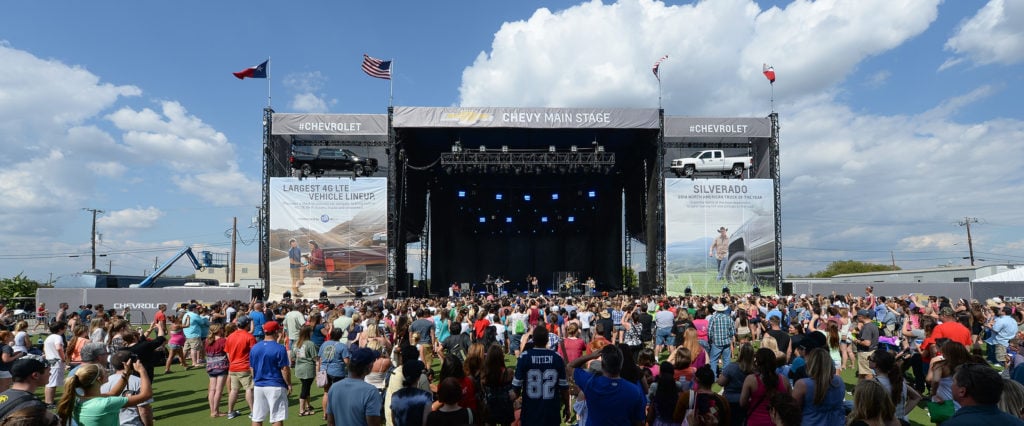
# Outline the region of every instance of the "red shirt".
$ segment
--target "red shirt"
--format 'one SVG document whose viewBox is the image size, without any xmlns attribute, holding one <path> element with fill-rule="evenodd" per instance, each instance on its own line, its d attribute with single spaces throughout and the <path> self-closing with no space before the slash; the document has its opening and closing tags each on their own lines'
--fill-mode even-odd
<svg viewBox="0 0 1024 426">
<path fill-rule="evenodd" d="M 250 367 L 249 364 L 249 355 L 252 348 L 257 342 L 254 336 L 245 330 L 239 329 L 228 336 L 225 340 L 225 347 L 224 349 L 227 354 L 229 361 L 229 372 L 248 372 Z"/>
<path fill-rule="evenodd" d="M 587 346 L 583 340 L 578 338 L 567 338 L 563 340 L 565 348 L 566 363 L 569 363 L 582 356 L 583 353 L 586 352 Z"/>
<path fill-rule="evenodd" d="M 161 323 L 166 321 L 166 317 L 163 311 L 157 311 L 155 315 L 154 316 L 154 320 Z"/>
<path fill-rule="evenodd" d="M 949 321 L 938 325 L 934 329 L 930 337 L 936 339 L 943 338 L 947 338 L 951 340 L 963 344 L 966 348 L 971 348 L 971 335 L 970 330 L 958 322 L 954 321 Z"/>
<path fill-rule="evenodd" d="M 485 330 L 491 325 L 489 320 L 483 318 L 478 320 L 474 324 L 475 333 L 477 339 L 483 339 Z"/>
</svg>

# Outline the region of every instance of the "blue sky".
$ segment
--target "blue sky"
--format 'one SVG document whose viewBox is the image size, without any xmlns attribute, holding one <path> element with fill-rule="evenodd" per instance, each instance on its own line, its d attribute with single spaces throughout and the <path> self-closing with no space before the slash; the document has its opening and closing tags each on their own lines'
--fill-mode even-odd
<svg viewBox="0 0 1024 426">
<path fill-rule="evenodd" d="M 246 242 L 256 234 L 246 227 L 259 202 L 261 109 L 266 105 L 266 80 L 237 80 L 230 74 L 269 58 L 274 109 L 280 112 L 385 113 L 387 82 L 366 77 L 359 68 L 362 53 L 395 60 L 394 104 L 412 106 L 657 107 L 657 87 L 649 66 L 666 52 L 662 75 L 666 114 L 696 116 L 762 116 L 768 113 L 769 87 L 760 72 L 763 61 L 776 66 L 775 98 L 782 125 L 784 274 L 821 270 L 830 259 L 888 262 L 890 250 L 903 268 L 965 263 L 966 236 L 957 219 L 978 217 L 972 231 L 978 258 L 1024 263 L 1024 215 L 1021 211 L 1024 125 L 1019 101 L 1024 93 L 1024 0 L 959 1 L 903 0 L 789 2 L 738 0 L 679 2 L 624 0 L 618 2 L 460 1 L 432 2 L 144 2 L 19 2 L 6 5 L 0 20 L 0 243 L 0 276 L 24 272 L 38 281 L 89 268 L 88 257 L 67 257 L 88 252 L 90 215 L 80 208 L 102 208 L 100 253 L 108 252 L 114 273 L 141 273 L 186 244 L 226 252 L 231 217 L 238 216 Z M 239 261 L 255 261 L 255 243 L 240 246 Z"/>
</svg>

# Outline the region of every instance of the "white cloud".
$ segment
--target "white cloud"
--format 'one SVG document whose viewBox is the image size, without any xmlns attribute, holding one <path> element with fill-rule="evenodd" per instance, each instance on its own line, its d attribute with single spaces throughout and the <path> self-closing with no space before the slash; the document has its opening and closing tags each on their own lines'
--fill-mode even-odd
<svg viewBox="0 0 1024 426">
<path fill-rule="evenodd" d="M 964 237 L 962 235 L 950 233 L 939 233 L 937 234 L 921 235 L 902 238 L 899 242 L 901 246 L 905 247 L 912 250 L 917 250 L 929 248 L 949 248 L 958 243 L 963 241 Z"/>
<path fill-rule="evenodd" d="M 222 170 L 192 175 L 178 175 L 173 178 L 176 185 L 185 192 L 198 196 L 202 200 L 218 206 L 233 205 L 258 205 L 260 201 L 260 186 L 254 181 L 235 169 Z"/>
<path fill-rule="evenodd" d="M 106 212 L 97 219 L 97 226 L 104 231 L 118 233 L 120 232 L 141 230 L 153 228 L 157 224 L 158 220 L 164 216 L 164 212 L 155 207 L 151 206 L 146 208 L 132 208 Z"/>
<path fill-rule="evenodd" d="M 745 0 L 730 0 L 671 6 L 649 0 L 625 0 L 607 6 L 596 0 L 561 11 L 538 10 L 528 20 L 506 23 L 495 35 L 490 52 L 481 52 L 472 65 L 464 70 L 460 92 L 462 105 L 656 107 L 659 87 L 650 70 L 654 61 L 666 53 L 671 57 L 661 65 L 662 85 L 667 112 L 684 111 L 688 115 L 746 114 L 766 111 L 769 86 L 761 74 L 761 63 L 772 62 L 778 74 L 777 91 L 790 99 L 816 97 L 843 81 L 863 59 L 886 51 L 923 32 L 936 17 L 938 0 L 898 0 L 793 2 L 784 9 L 773 8 L 761 11 L 755 3 Z"/>
<path fill-rule="evenodd" d="M 945 44 L 946 49 L 958 55 L 950 58 L 939 67 L 940 71 L 961 63 L 968 58 L 978 65 L 994 64 L 1014 64 L 1024 61 L 1024 1 L 1016 0 L 991 0 L 972 17 L 963 21 L 958 28 L 956 33 Z"/>
<path fill-rule="evenodd" d="M 891 76 L 891 72 L 887 70 L 881 70 L 871 75 L 867 80 L 865 84 L 867 87 L 874 88 L 878 88 L 884 85 L 888 80 Z"/>
<path fill-rule="evenodd" d="M 327 112 L 329 107 L 337 103 L 337 99 L 327 99 L 326 95 L 320 92 L 326 84 L 328 78 L 318 71 L 304 72 L 293 73 L 286 75 L 283 82 L 284 86 L 295 93 L 288 107 L 297 112 Z"/>
<path fill-rule="evenodd" d="M 126 107 L 106 116 L 118 129 L 124 132 L 122 136 L 128 151 L 139 161 L 149 163 L 154 162 L 169 163 L 174 170 L 193 170 L 208 171 L 224 167 L 227 163 L 235 161 L 234 146 L 228 142 L 227 137 L 187 112 L 179 103 L 171 101 L 163 101 L 160 113 L 147 108 L 137 111 Z"/>
<path fill-rule="evenodd" d="M 86 164 L 86 167 L 93 172 L 102 176 L 114 178 L 119 177 L 124 174 L 128 167 L 118 162 L 108 161 L 106 162 L 90 162 Z"/>
</svg>

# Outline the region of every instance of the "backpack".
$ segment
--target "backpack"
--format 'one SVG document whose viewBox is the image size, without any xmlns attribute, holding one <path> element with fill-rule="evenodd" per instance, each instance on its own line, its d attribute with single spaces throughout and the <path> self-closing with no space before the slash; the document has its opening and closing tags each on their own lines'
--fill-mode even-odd
<svg viewBox="0 0 1024 426">
<path fill-rule="evenodd" d="M 468 349 L 468 336 L 461 334 L 450 336 L 449 339 L 453 339 L 453 345 L 446 351 L 446 355 L 453 355 L 461 361 L 465 361 Z"/>
<path fill-rule="evenodd" d="M 694 406 L 690 406 L 694 409 L 692 420 L 688 426 L 703 426 L 725 424 L 727 420 L 723 414 L 724 410 L 723 407 L 729 404 L 725 401 L 717 394 L 695 394 L 695 400 L 699 400 Z"/>
<path fill-rule="evenodd" d="M 486 408 L 483 418 L 487 424 L 507 424 L 512 423 L 515 419 L 513 401 L 508 395 L 512 388 L 511 384 L 507 383 L 499 386 L 483 386 L 483 403 L 477 406 Z"/>
</svg>

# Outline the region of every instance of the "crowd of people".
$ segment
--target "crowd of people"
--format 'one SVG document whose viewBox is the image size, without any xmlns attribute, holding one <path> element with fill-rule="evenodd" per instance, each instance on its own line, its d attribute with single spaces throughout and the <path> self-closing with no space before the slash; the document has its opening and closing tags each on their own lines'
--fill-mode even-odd
<svg viewBox="0 0 1024 426">
<path fill-rule="evenodd" d="M 910 411 L 926 409 L 933 423 L 953 426 L 989 422 L 1024 425 L 1024 355 L 1018 348 L 1024 333 L 1024 308 L 997 298 L 977 302 L 916 295 L 877 298 L 869 286 L 863 295 L 826 295 L 612 296 L 584 297 L 475 295 L 443 298 L 331 302 L 327 300 L 239 301 L 162 307 L 148 327 L 133 327 L 124 313 L 87 305 L 74 312 L 64 303 L 48 324 L 49 335 L 33 346 L 25 320 L 0 333 L 0 424 L 153 425 L 154 374 L 173 374 L 175 369 L 204 369 L 209 378 L 208 411 L 211 418 L 237 419 L 245 411 L 252 424 L 282 424 L 287 419 L 296 384 L 298 416 L 315 416 L 331 425 L 705 425 L 908 425 Z M 840 374 L 848 369 L 859 378 L 849 390 Z M 324 389 L 320 400 L 311 399 L 313 385 Z M 42 400 L 35 397 L 37 388 L 44 388 Z"/>
</svg>

